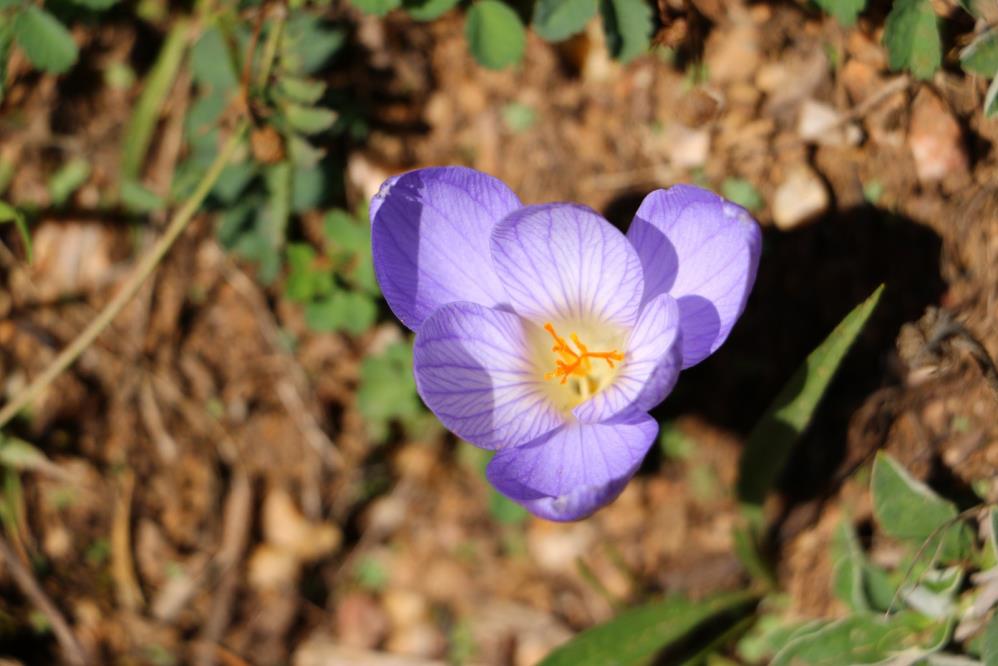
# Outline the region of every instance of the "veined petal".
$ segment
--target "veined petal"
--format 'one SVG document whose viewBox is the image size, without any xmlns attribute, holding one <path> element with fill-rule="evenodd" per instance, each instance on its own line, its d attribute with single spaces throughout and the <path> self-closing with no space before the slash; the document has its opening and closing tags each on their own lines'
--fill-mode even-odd
<svg viewBox="0 0 998 666">
<path fill-rule="evenodd" d="M 755 279 L 761 248 L 761 233 L 758 225 L 744 209 L 707 190 L 688 185 L 678 185 L 667 190 L 656 190 L 644 199 L 628 231 L 628 238 L 636 249 L 643 265 L 645 281 L 644 302 L 662 293 L 670 293 L 678 302 L 680 311 L 684 368 L 694 365 L 713 353 L 725 340 L 744 308 Z"/>
<path fill-rule="evenodd" d="M 591 423 L 603 421 L 633 406 L 643 410 L 650 409 L 663 400 L 673 388 L 681 368 L 680 313 L 678 305 L 669 294 L 659 294 L 645 305 L 637 322 L 628 339 L 624 360 L 611 385 L 574 409 L 573 413 L 580 421 Z"/>
<path fill-rule="evenodd" d="M 617 229 L 588 207 L 572 204 L 546 204 L 521 208 L 498 223 L 492 232 L 491 249 L 495 269 L 515 310 L 523 316 L 534 321 L 596 321 L 630 328 L 637 319 L 644 287 L 640 261 L 634 249 Z"/>
<path fill-rule="evenodd" d="M 562 425 L 566 419 L 551 403 L 542 378 L 531 365 L 529 342 L 526 327 L 531 325 L 515 314 L 465 302 L 457 302 L 442 306 L 424 321 L 417 333 L 414 348 L 414 371 L 418 392 L 426 404 L 449 430 L 481 448 L 498 449 L 515 446 L 535 439 Z"/>
<path fill-rule="evenodd" d="M 371 203 L 372 249 L 376 276 L 389 306 L 399 319 L 415 331 L 435 309 L 449 302 L 467 301 L 492 307 L 506 301 L 505 290 L 492 268 L 489 240 L 494 224 L 521 205 L 519 199 L 504 183 L 486 174 L 462 167 L 436 167 L 413 171 L 388 179 Z"/>
<path fill-rule="evenodd" d="M 502 450 L 491 461 L 486 472 L 488 479 L 503 494 L 524 506 L 534 514 L 554 521 L 568 521 L 583 518 L 616 498 L 637 470 L 659 431 L 657 423 L 647 414 L 631 412 L 606 422 L 595 424 L 573 423 L 524 446 Z"/>
</svg>

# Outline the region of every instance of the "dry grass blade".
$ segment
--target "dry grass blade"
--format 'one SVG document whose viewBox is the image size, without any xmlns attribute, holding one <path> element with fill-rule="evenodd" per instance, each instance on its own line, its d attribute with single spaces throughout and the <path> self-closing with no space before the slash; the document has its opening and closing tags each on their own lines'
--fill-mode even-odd
<svg viewBox="0 0 998 666">
<path fill-rule="evenodd" d="M 86 666 L 91 663 L 63 615 L 50 600 L 32 574 L 14 553 L 4 538 L 0 535 L 0 557 L 5 563 L 19 589 L 36 607 L 46 617 L 59 644 L 67 663 L 77 666 Z"/>
</svg>

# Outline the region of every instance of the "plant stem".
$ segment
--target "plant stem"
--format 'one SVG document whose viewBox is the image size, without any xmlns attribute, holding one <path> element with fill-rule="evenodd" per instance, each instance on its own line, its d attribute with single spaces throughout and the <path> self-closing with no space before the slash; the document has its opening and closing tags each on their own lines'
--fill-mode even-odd
<svg viewBox="0 0 998 666">
<path fill-rule="evenodd" d="M 190 39 L 190 26 L 187 20 L 181 19 L 176 22 L 168 34 L 150 74 L 146 79 L 140 96 L 125 132 L 124 150 L 121 168 L 123 180 L 139 178 L 159 117 L 162 106 L 168 97 L 180 70 Z"/>
<path fill-rule="evenodd" d="M 174 215 L 163 235 L 141 260 L 121 288 L 96 317 L 52 362 L 41 374 L 0 410 L 0 429 L 10 422 L 15 415 L 32 402 L 63 372 L 72 365 L 124 308 L 135 295 L 191 221 L 238 147 L 248 125 L 245 120 L 240 122 L 196 189 Z"/>
</svg>

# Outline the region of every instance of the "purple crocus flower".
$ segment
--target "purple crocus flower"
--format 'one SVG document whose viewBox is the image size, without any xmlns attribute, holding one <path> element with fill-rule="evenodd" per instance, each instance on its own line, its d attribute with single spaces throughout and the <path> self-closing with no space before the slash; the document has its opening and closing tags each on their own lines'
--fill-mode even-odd
<svg viewBox="0 0 998 666">
<path fill-rule="evenodd" d="M 756 275 L 761 242 L 760 229 L 745 210 L 706 190 L 682 184 L 645 197 L 626 236 L 590 208 L 568 202 L 525 206 L 503 182 L 462 166 L 419 169 L 387 180 L 370 205 L 374 269 L 388 304 L 399 319 L 415 332 L 414 371 L 419 395 L 447 428 L 476 446 L 496 451 L 486 475 L 498 490 L 540 517 L 561 521 L 581 519 L 616 498 L 640 464 L 655 439 L 659 425 L 646 413 L 669 395 L 681 370 L 702 361 L 722 344 L 742 312 Z"/>
</svg>

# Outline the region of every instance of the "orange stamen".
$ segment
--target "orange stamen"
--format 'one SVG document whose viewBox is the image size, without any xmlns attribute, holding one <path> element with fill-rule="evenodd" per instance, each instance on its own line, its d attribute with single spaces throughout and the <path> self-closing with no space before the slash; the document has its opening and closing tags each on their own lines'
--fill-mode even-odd
<svg viewBox="0 0 998 666">
<path fill-rule="evenodd" d="M 610 368 L 615 368 L 614 361 L 623 361 L 624 355 L 615 350 L 604 352 L 590 352 L 585 344 L 579 338 L 577 334 L 573 333 L 569 336 L 578 351 L 574 350 L 564 339 L 558 335 L 551 323 L 546 323 L 544 329 L 551 335 L 555 343 L 551 350 L 559 355 L 561 359 L 555 359 L 555 370 L 546 374 L 545 379 L 561 378 L 560 384 L 565 384 L 570 375 L 585 376 L 591 368 L 590 359 L 596 358 L 606 361 Z"/>
</svg>

